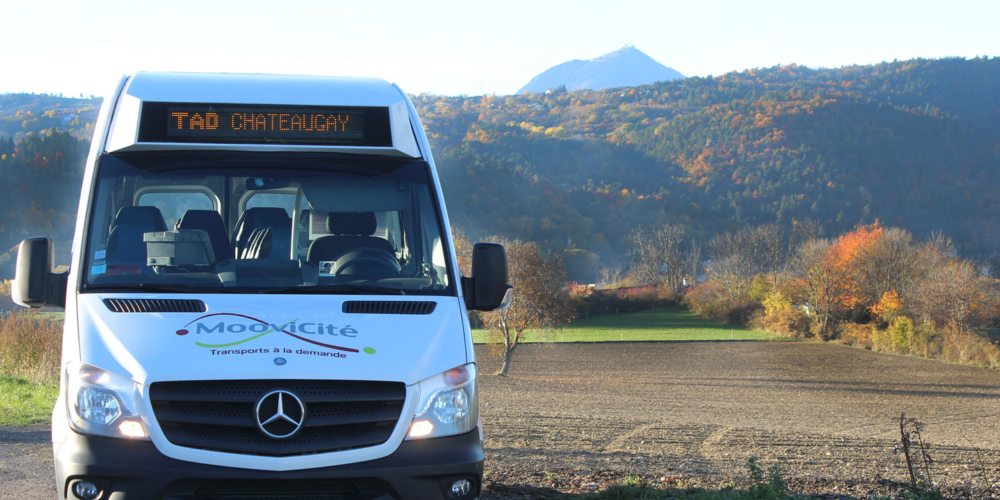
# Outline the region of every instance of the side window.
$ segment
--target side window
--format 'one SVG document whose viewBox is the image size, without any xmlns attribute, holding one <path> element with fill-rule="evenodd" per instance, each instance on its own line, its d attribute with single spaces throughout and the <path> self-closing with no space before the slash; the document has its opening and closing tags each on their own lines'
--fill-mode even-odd
<svg viewBox="0 0 1000 500">
<path fill-rule="evenodd" d="M 184 214 L 188 210 L 212 210 L 216 208 L 213 201 L 207 194 L 200 192 L 150 192 L 141 194 L 136 205 L 143 206 L 152 206 L 158 208 L 162 214 L 168 229 L 172 229 L 176 223 Z"/>
</svg>

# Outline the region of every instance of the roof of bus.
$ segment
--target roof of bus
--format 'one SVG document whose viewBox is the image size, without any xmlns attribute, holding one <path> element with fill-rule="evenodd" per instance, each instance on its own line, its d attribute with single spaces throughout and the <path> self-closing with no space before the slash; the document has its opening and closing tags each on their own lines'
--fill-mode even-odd
<svg viewBox="0 0 1000 500">
<path fill-rule="evenodd" d="M 106 152 L 177 149 L 268 151 L 331 151 L 348 153 L 419 157 L 421 153 L 410 120 L 406 96 L 396 87 L 383 79 L 369 78 L 259 74 L 160 72 L 139 72 L 130 78 L 115 107 L 106 142 Z M 323 106 L 357 108 L 387 108 L 391 143 L 366 145 L 282 143 L 262 141 L 212 142 L 210 136 L 198 141 L 140 140 L 138 132 L 144 111 L 143 103 L 161 103 L 229 105 Z"/>
<path fill-rule="evenodd" d="M 147 72 L 137 72 L 130 81 L 126 93 L 143 101 L 204 103 L 315 105 L 346 106 L 388 106 L 401 101 L 403 95 L 392 85 L 381 78 L 368 78 L 290 75 L 218 73 Z"/>
</svg>

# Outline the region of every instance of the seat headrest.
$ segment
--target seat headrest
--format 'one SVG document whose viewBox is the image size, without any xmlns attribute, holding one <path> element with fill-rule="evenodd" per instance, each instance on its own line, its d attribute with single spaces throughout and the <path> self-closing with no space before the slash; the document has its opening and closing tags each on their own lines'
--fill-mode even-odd
<svg viewBox="0 0 1000 500">
<path fill-rule="evenodd" d="M 154 231 L 166 231 L 166 225 L 159 209 L 152 206 L 127 206 L 121 208 L 116 215 L 114 225 L 139 225 L 149 227 Z"/>
<path fill-rule="evenodd" d="M 213 226 L 224 225 L 220 214 L 213 210 L 187 210 L 180 219 L 177 224 L 177 228 L 182 229 L 200 229 Z"/>
<path fill-rule="evenodd" d="M 191 229 L 202 230 L 208 233 L 214 254 L 215 262 L 220 262 L 232 257 L 233 250 L 229 239 L 229 235 L 221 215 L 217 212 L 213 210 L 187 210 L 178 222 L 176 227 L 179 229 Z"/>
<path fill-rule="evenodd" d="M 377 220 L 374 212 L 352 212 L 350 213 L 332 213 L 328 214 L 327 223 L 327 229 L 330 234 L 337 235 L 355 235 L 370 236 L 375 233 L 377 226 Z"/>
<path fill-rule="evenodd" d="M 253 228 L 261 228 L 275 226 L 291 226 L 291 219 L 285 209 L 278 207 L 256 207 L 247 209 L 241 218 L 245 220 L 245 224 Z"/>
</svg>

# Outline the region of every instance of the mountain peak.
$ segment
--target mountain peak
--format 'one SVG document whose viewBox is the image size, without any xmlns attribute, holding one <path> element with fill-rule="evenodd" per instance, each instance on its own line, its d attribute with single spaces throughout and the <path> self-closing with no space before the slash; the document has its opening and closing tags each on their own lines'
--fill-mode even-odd
<svg viewBox="0 0 1000 500">
<path fill-rule="evenodd" d="M 569 90 L 587 89 L 594 90 L 616 87 L 634 86 L 675 79 L 684 78 L 682 74 L 659 63 L 632 45 L 627 45 L 617 50 L 589 60 L 572 60 L 555 66 L 536 76 L 525 86 L 518 90 L 519 94 L 525 92 L 541 92 L 564 85 Z"/>
</svg>

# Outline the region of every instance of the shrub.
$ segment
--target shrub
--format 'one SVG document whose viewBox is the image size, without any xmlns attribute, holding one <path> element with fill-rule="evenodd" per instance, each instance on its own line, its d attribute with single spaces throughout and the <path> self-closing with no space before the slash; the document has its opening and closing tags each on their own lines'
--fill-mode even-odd
<svg viewBox="0 0 1000 500">
<path fill-rule="evenodd" d="M 791 300 L 783 295 L 780 291 L 776 290 L 767 294 L 762 303 L 766 314 L 769 315 L 779 312 L 793 305 Z"/>
<path fill-rule="evenodd" d="M 873 328 L 872 333 L 872 350 L 878 352 L 893 352 L 891 335 L 888 329 Z"/>
<path fill-rule="evenodd" d="M 840 325 L 840 341 L 845 344 L 864 348 L 869 350 L 873 350 L 873 326 L 855 323 L 847 322 Z"/>
<path fill-rule="evenodd" d="M 723 288 L 714 282 L 708 281 L 697 286 L 685 295 L 683 300 L 683 304 L 690 309 L 700 315 L 716 321 L 727 321 L 727 317 L 728 301 Z"/>
<path fill-rule="evenodd" d="M 993 368 L 1000 368 L 1000 347 L 977 333 L 960 330 L 956 328 L 947 328 L 940 332 L 941 344 L 941 355 L 947 362 L 964 363 Z"/>
<path fill-rule="evenodd" d="M 725 314 L 725 321 L 732 325 L 748 326 L 754 318 L 758 316 L 763 310 L 762 306 L 758 303 L 745 300 L 737 300 L 724 306 Z"/>
<path fill-rule="evenodd" d="M 775 292 L 770 276 L 763 274 L 758 274 L 752 279 L 749 295 L 749 299 L 757 303 L 763 303 L 769 295 Z"/>
<path fill-rule="evenodd" d="M 53 321 L 35 313 L 16 310 L 0 317 L 0 372 L 16 377 L 24 378 L 37 382 L 58 380 L 59 375 L 59 367 L 61 355 L 62 321 Z"/>
<path fill-rule="evenodd" d="M 641 311 L 657 307 L 664 307 L 677 305 L 677 297 L 664 286 L 658 287 L 648 285 L 615 289 L 605 289 L 597 290 L 582 286 L 574 288 L 570 295 L 576 309 L 578 318 L 587 316 Z"/>
<path fill-rule="evenodd" d="M 716 321 L 724 322 L 735 325 L 746 326 L 758 315 L 764 311 L 759 302 L 742 299 L 732 300 L 724 287 L 712 281 L 708 281 L 699 285 L 684 296 L 683 305 L 700 315 Z"/>
<path fill-rule="evenodd" d="M 886 329 L 873 328 L 872 339 L 872 350 L 883 352 L 914 355 L 924 357 L 931 357 L 941 350 L 936 345 L 937 341 L 932 327 L 925 326 L 917 329 L 911 319 L 905 316 L 899 316 L 894 318 Z"/>
<path fill-rule="evenodd" d="M 888 331 L 888 336 L 891 350 L 898 353 L 910 353 L 914 340 L 915 333 L 912 320 L 904 316 L 892 319 Z"/>
<path fill-rule="evenodd" d="M 795 338 L 804 338 L 810 335 L 810 326 L 812 322 L 809 316 L 800 310 L 793 307 L 789 306 L 773 314 L 770 314 L 757 319 L 753 324 L 753 328 L 766 331 L 774 335 Z"/>
<path fill-rule="evenodd" d="M 939 358 L 949 362 L 974 365 L 991 368 L 1000 368 L 1000 346 L 980 334 L 950 326 L 943 329 L 937 329 L 930 323 L 914 326 L 913 322 L 903 315 L 894 319 L 887 329 L 870 328 L 869 345 L 865 345 L 864 325 L 845 324 L 840 337 L 843 342 L 868 348 L 875 351 L 914 355 L 927 358 Z"/>
</svg>

